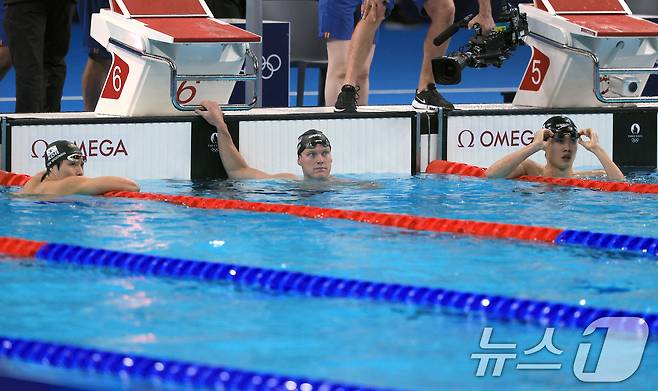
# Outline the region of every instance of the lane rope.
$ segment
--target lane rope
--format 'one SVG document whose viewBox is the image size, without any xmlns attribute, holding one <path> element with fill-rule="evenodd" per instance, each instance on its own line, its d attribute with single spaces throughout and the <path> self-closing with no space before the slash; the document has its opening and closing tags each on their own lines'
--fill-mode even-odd
<svg viewBox="0 0 658 391">
<path fill-rule="evenodd" d="M 536 176 L 529 176 L 525 175 L 515 179 L 531 182 L 551 184 L 561 186 L 569 186 L 609 192 L 628 192 L 648 194 L 658 194 L 658 184 L 644 184 L 634 183 L 593 180 L 573 178 L 559 178 Z M 449 174 L 484 178 L 486 169 L 484 168 L 461 163 L 439 160 L 434 160 L 426 167 L 426 173 L 433 174 Z"/>
<path fill-rule="evenodd" d="M 171 360 L 133 354 L 129 354 L 49 342 L 0 336 L 0 358 L 24 362 L 73 371 L 109 376 L 123 383 L 127 380 L 147 382 L 159 390 L 162 386 L 183 386 L 195 389 L 223 390 L 278 391 L 284 390 L 315 391 L 376 391 L 384 389 L 346 384 L 322 380 L 315 380 L 302 377 L 292 377 L 269 373 L 261 373 L 249 370 L 207 365 L 192 362 Z"/>
<path fill-rule="evenodd" d="M 19 248 L 26 247 L 25 254 L 32 253 L 39 244 L 34 259 L 58 264 L 85 265 L 117 269 L 121 271 L 139 275 L 169 278 L 198 280 L 206 282 L 219 281 L 256 288 L 283 294 L 295 294 L 311 297 L 340 298 L 411 305 L 415 307 L 448 310 L 464 314 L 478 314 L 492 319 L 511 320 L 545 326 L 575 327 L 584 328 L 596 319 L 612 316 L 644 319 L 654 335 L 658 336 L 658 315 L 654 314 L 567 304 L 540 300 L 527 299 L 491 294 L 460 291 L 411 285 L 385 283 L 355 279 L 349 279 L 257 267 L 130 253 L 62 244 L 34 242 L 22 239 L 0 237 L 0 248 L 15 248 L 14 253 L 20 253 Z"/>
<path fill-rule="evenodd" d="M 336 209 L 299 205 L 256 202 L 187 196 L 181 196 L 153 193 L 117 191 L 105 193 L 104 196 L 165 202 L 194 208 L 232 210 L 286 214 L 313 219 L 336 219 L 349 220 L 374 225 L 400 228 L 412 230 L 458 234 L 463 234 L 482 237 L 512 239 L 549 243 L 559 245 L 574 245 L 592 248 L 634 253 L 651 256 L 658 256 L 658 238 L 602 233 L 578 230 L 567 230 L 549 227 L 535 226 L 416 216 L 411 215 Z M 6 173 L 0 181 L 19 181 L 10 173 Z"/>
</svg>

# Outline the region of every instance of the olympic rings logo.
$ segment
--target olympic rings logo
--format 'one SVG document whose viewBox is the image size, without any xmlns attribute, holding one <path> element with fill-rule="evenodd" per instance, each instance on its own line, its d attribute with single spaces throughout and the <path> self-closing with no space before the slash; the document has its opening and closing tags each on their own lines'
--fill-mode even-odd
<svg viewBox="0 0 658 391">
<path fill-rule="evenodd" d="M 266 80 L 271 78 L 274 74 L 274 73 L 280 69 L 282 65 L 282 61 L 280 57 L 276 54 L 270 54 L 267 58 L 263 57 L 262 60 L 262 79 Z"/>
</svg>

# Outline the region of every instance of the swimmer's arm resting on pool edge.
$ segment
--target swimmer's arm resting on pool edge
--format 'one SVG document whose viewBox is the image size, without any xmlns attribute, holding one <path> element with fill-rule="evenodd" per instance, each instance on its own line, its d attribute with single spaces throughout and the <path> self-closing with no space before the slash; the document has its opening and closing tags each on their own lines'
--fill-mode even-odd
<svg viewBox="0 0 658 391">
<path fill-rule="evenodd" d="M 545 130 L 552 137 L 552 132 L 546 129 L 542 129 L 536 132 L 532 143 L 517 150 L 505 156 L 493 164 L 486 170 L 485 174 L 487 178 L 506 178 L 510 179 L 519 177 L 525 175 L 537 176 L 542 175 L 543 171 L 542 167 L 537 163 L 528 159 L 532 155 L 537 152 L 544 149 L 546 142 L 544 139 Z"/>
<path fill-rule="evenodd" d="M 26 183 L 21 191 L 22 194 L 68 195 L 74 194 L 93 195 L 99 195 L 111 191 L 129 191 L 136 192 L 140 191 L 139 185 L 131 179 L 121 177 L 107 176 L 92 178 L 81 176 L 72 176 L 54 181 L 47 181 L 41 182 L 41 178 L 45 174 L 45 170 L 35 175 Z"/>
<path fill-rule="evenodd" d="M 229 178 L 236 179 L 266 179 L 270 178 L 293 179 L 298 179 L 295 175 L 289 173 L 273 174 L 269 174 L 254 168 L 250 167 L 244 158 L 235 146 L 218 104 L 213 101 L 204 100 L 200 103 L 206 110 L 195 110 L 196 113 L 217 129 L 217 141 L 220 158 Z"/>
</svg>

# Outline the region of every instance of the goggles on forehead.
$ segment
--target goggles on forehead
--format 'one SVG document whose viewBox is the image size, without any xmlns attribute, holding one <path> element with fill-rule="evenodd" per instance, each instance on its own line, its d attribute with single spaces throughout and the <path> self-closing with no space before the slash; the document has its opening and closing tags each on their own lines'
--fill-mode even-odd
<svg viewBox="0 0 658 391">
<path fill-rule="evenodd" d="M 77 162 L 86 163 L 87 159 L 86 156 L 85 156 L 81 154 L 76 153 L 66 156 L 66 160 L 77 163 Z"/>
<path fill-rule="evenodd" d="M 569 128 L 571 129 L 563 129 L 554 133 L 552 137 L 554 139 L 559 142 L 563 142 L 566 138 L 570 138 L 571 141 L 575 142 L 579 139 L 580 135 L 578 133 L 574 128 Z"/>
<path fill-rule="evenodd" d="M 322 145 L 323 147 L 327 147 L 331 148 L 331 144 L 327 138 L 323 133 L 318 132 L 312 134 L 300 136 L 298 140 L 297 150 L 299 155 L 306 149 L 313 149 L 317 145 Z"/>
</svg>

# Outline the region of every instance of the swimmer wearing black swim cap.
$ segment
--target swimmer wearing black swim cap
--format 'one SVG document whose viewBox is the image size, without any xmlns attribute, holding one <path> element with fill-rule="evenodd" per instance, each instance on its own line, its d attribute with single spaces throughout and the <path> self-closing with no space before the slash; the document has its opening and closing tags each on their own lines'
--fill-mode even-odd
<svg viewBox="0 0 658 391">
<path fill-rule="evenodd" d="M 108 176 L 92 178 L 84 177 L 84 166 L 86 162 L 86 158 L 79 148 L 74 143 L 64 140 L 58 140 L 47 145 L 44 155 L 44 159 L 46 170 L 40 172 L 31 178 L 24 186 L 20 193 L 25 194 L 33 194 L 56 195 L 79 194 L 95 195 L 113 191 L 139 191 L 139 185 L 128 178 Z"/>
<path fill-rule="evenodd" d="M 590 128 L 578 130 L 577 126 L 569 117 L 561 115 L 548 118 L 544 123 L 542 128 L 536 132 L 532 143 L 504 157 L 493 164 L 487 170 L 485 175 L 489 178 L 516 178 L 524 175 L 554 177 L 592 176 L 605 174 L 609 180 L 624 180 L 625 178 L 621 171 L 599 144 L 598 134 Z M 602 165 L 604 170 L 574 172 L 573 165 L 579 144 L 596 156 Z M 528 158 L 535 153 L 542 150 L 545 152 L 546 164 L 543 166 Z"/>
<path fill-rule="evenodd" d="M 321 131 L 314 129 L 308 130 L 299 136 L 297 142 L 297 162 L 303 173 L 303 179 L 291 173 L 270 174 L 254 168 L 250 167 L 242 155 L 237 149 L 234 144 L 218 104 L 213 101 L 202 101 L 201 105 L 207 110 L 196 110 L 196 113 L 217 129 L 217 137 L 218 151 L 224 168 L 229 178 L 240 179 L 264 179 L 273 178 L 314 180 L 318 181 L 335 180 L 331 175 L 332 163 L 333 162 L 331 145 L 329 140 Z"/>
<path fill-rule="evenodd" d="M 66 160 L 74 163 L 72 164 L 66 164 L 65 170 L 70 167 L 74 169 L 71 175 L 75 175 L 82 176 L 84 173 L 84 165 L 86 161 L 86 157 L 82 153 L 78 146 L 66 140 L 59 140 L 47 145 L 44 157 L 45 161 L 46 173 L 42 176 L 41 181 L 43 181 L 50 173 L 52 168 L 62 169 L 62 163 Z"/>
</svg>

